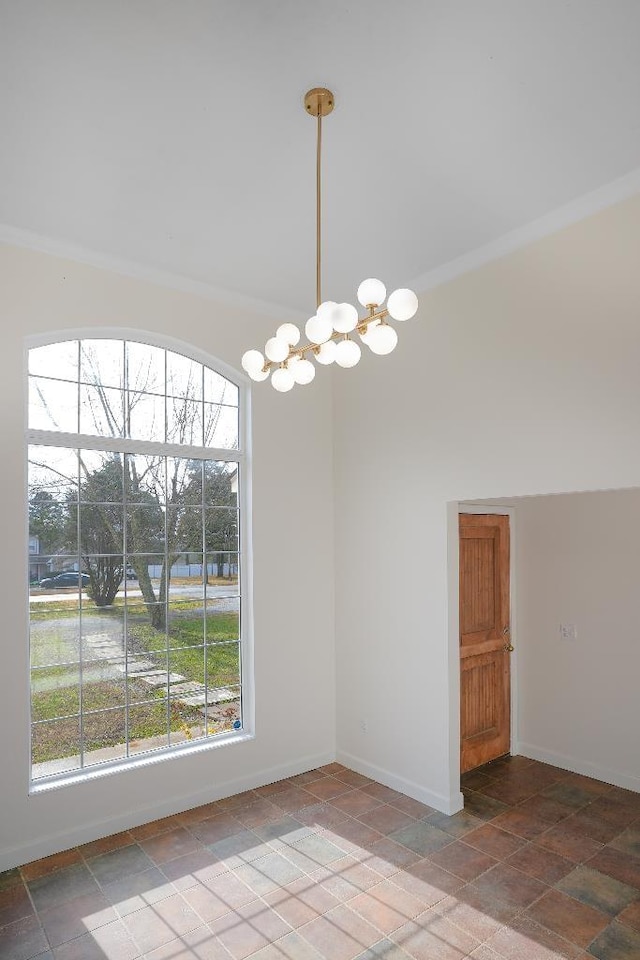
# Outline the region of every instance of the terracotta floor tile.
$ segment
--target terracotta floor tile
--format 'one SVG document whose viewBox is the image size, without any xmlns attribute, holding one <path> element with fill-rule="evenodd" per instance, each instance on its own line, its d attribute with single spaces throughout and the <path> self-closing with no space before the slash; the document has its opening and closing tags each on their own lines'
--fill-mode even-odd
<svg viewBox="0 0 640 960">
<path fill-rule="evenodd" d="M 479 793 L 502 802 L 509 805 L 513 805 L 518 804 L 535 794 L 537 791 L 537 786 L 529 781 L 522 783 L 517 781 L 513 782 L 501 780 L 497 780 L 490 783 L 479 788 Z"/>
<path fill-rule="evenodd" d="M 89 894 L 49 909 L 39 911 L 39 917 L 50 945 L 54 947 L 80 936 L 99 927 L 117 920 L 118 916 L 106 897 L 101 894 Z"/>
<path fill-rule="evenodd" d="M 432 910 L 420 916 L 415 920 L 403 926 L 393 934 L 392 940 L 400 945 L 414 960 L 464 960 L 479 944 L 470 934 L 453 924 Z"/>
<path fill-rule="evenodd" d="M 596 799 L 589 807 L 589 812 L 594 816 L 616 825 L 622 830 L 631 824 L 640 815 L 637 810 L 626 802 L 610 796 L 603 796 Z"/>
<path fill-rule="evenodd" d="M 27 864 L 21 868 L 22 875 L 26 881 L 34 880 L 47 875 L 57 870 L 82 862 L 82 857 L 77 847 Z"/>
<path fill-rule="evenodd" d="M 570 896 L 611 916 L 615 916 L 628 906 L 640 898 L 640 891 L 587 866 L 582 865 L 576 868 L 556 884 L 556 888 Z"/>
<path fill-rule="evenodd" d="M 434 863 L 429 859 L 424 859 L 412 865 L 393 877 L 393 881 L 396 885 L 422 900 L 427 909 L 459 890 L 463 885 L 463 881 Z"/>
<path fill-rule="evenodd" d="M 482 825 L 483 821 L 479 818 L 475 817 L 465 809 L 451 816 L 438 812 L 433 813 L 426 818 L 425 822 L 442 830 L 451 836 L 459 839 L 472 831 Z"/>
<path fill-rule="evenodd" d="M 366 892 L 361 894 L 350 901 L 350 908 L 354 910 L 375 927 L 385 934 L 389 934 L 393 931 L 425 911 L 427 904 L 421 899 L 395 885 L 390 881 L 384 880 Z"/>
<path fill-rule="evenodd" d="M 626 854 L 640 859 L 640 827 L 635 825 L 626 829 L 610 842 L 610 846 Z"/>
<path fill-rule="evenodd" d="M 640 890 L 640 859 L 628 855 L 614 848 L 608 846 L 600 849 L 588 862 L 588 866 Z"/>
<path fill-rule="evenodd" d="M 640 932 L 640 900 L 638 900 L 625 909 L 617 918 L 620 922 Z"/>
<path fill-rule="evenodd" d="M 293 931 L 277 941 L 269 944 L 251 956 L 251 960 L 324 960 L 316 950 L 295 931 Z M 228 953 L 224 959 L 228 960 Z"/>
<path fill-rule="evenodd" d="M 240 832 L 224 839 L 208 845 L 210 851 L 227 865 L 231 869 L 264 856 L 272 852 L 272 848 L 253 831 L 242 829 Z"/>
<path fill-rule="evenodd" d="M 513 807 L 495 818 L 492 822 L 494 826 L 501 828 L 508 832 L 527 840 L 533 840 L 549 828 L 549 824 L 536 816 L 526 812 L 518 807 Z"/>
<path fill-rule="evenodd" d="M 568 782 L 566 779 L 553 784 L 541 791 L 542 796 L 576 808 L 580 808 L 585 806 L 594 800 L 594 793 L 590 790 L 581 785 L 578 785 L 574 782 Z"/>
<path fill-rule="evenodd" d="M 490 823 L 486 823 L 466 834 L 464 838 L 465 843 L 499 860 L 504 860 L 513 854 L 525 844 L 524 839 L 520 838 L 501 829 Z"/>
<path fill-rule="evenodd" d="M 0 927 L 32 915 L 34 911 L 25 885 L 20 878 L 19 883 L 0 891 Z"/>
<path fill-rule="evenodd" d="M 464 805 L 464 809 L 479 819 L 484 821 L 488 821 L 492 820 L 509 809 L 508 805 L 502 802 L 486 796 L 482 794 L 474 792 L 465 796 Z"/>
<path fill-rule="evenodd" d="M 303 878 L 280 888 L 265 896 L 265 900 L 294 930 L 340 905 L 339 901 L 323 887 L 307 878 Z"/>
<path fill-rule="evenodd" d="M 359 788 L 374 783 L 371 779 L 354 771 L 344 768 L 344 769 L 334 774 L 335 777 L 350 786 Z"/>
<path fill-rule="evenodd" d="M 235 869 L 234 874 L 244 883 L 259 896 L 263 897 L 272 892 L 302 877 L 302 871 L 290 860 L 278 853 L 274 852 L 259 859 Z"/>
<path fill-rule="evenodd" d="M 173 883 L 175 888 L 179 891 L 219 875 L 227 871 L 227 866 L 205 847 L 162 864 L 161 869 L 164 876 Z"/>
<path fill-rule="evenodd" d="M 524 757 L 507 757 L 461 777 L 465 810 L 450 817 L 336 763 L 168 817 L 24 866 L 29 892 L 18 869 L 0 874 L 0 956 L 27 960 L 35 949 L 42 960 L 144 960 L 240 960 L 463 960 L 594 960 L 635 960 L 640 932 L 640 796 Z M 42 923 L 54 946 L 49 951 Z M 34 918 L 30 891 L 38 912 Z"/>
<path fill-rule="evenodd" d="M 484 941 L 494 934 L 506 921 L 511 922 L 518 909 L 499 900 L 470 885 L 466 885 L 454 894 L 435 904 L 434 911 L 444 917 L 450 922 L 460 927 L 466 931 L 478 941 Z"/>
<path fill-rule="evenodd" d="M 381 801 L 385 803 L 391 803 L 396 800 L 402 799 L 404 795 L 399 792 L 380 783 L 376 782 L 372 782 L 362 788 L 363 790 Z"/>
<path fill-rule="evenodd" d="M 353 817 L 358 817 L 369 812 L 382 804 L 380 801 L 370 795 L 359 789 L 355 789 L 337 797 L 332 801 L 332 805 L 336 808 Z"/>
<path fill-rule="evenodd" d="M 617 922 L 613 922 L 599 935 L 589 947 L 589 954 L 601 960 L 636 960 L 640 955 L 640 933 Z"/>
<path fill-rule="evenodd" d="M 499 929 L 488 941 L 487 945 L 496 950 L 499 955 L 507 960 L 574 960 L 584 955 L 582 949 L 536 923 L 527 917 L 518 917 Z"/>
<path fill-rule="evenodd" d="M 386 837 L 369 846 L 368 855 L 362 860 L 365 864 L 385 877 L 389 877 L 411 864 L 416 862 L 420 859 L 419 855 L 405 846 Z"/>
<path fill-rule="evenodd" d="M 0 956 L 9 960 L 28 960 L 46 951 L 49 945 L 40 925 L 36 917 L 32 916 L 18 920 L 0 928 Z"/>
<path fill-rule="evenodd" d="M 382 834 L 387 836 L 404 827 L 412 825 L 417 821 L 414 818 L 387 804 L 383 804 L 373 810 L 358 817 L 361 822 L 372 828 Z"/>
<path fill-rule="evenodd" d="M 389 939 L 385 938 L 358 956 L 357 960 L 410 960 L 409 955 Z"/>
<path fill-rule="evenodd" d="M 320 883 L 324 889 L 330 892 L 338 901 L 345 902 L 380 882 L 381 876 L 363 864 L 350 857 L 346 857 L 341 860 L 333 862 L 329 868 L 321 868 L 313 874 L 313 879 Z"/>
<path fill-rule="evenodd" d="M 23 883 L 22 877 L 19 868 L 13 868 L 8 870 L 7 870 L 0 873 L 0 892 L 1 892 L 12 887 Z"/>
<path fill-rule="evenodd" d="M 88 859 L 121 847 L 129 845 L 134 842 L 133 838 L 128 831 L 123 831 L 82 845 L 77 848 L 84 858 Z"/>
<path fill-rule="evenodd" d="M 563 822 L 549 829 L 536 839 L 538 843 L 565 858 L 579 863 L 589 859 L 602 848 L 602 844 L 589 838 L 577 836 L 571 831 L 566 829 Z"/>
<path fill-rule="evenodd" d="M 556 890 L 551 890 L 528 909 L 527 913 L 530 918 L 564 938 L 581 947 L 585 947 L 609 924 L 609 917 L 597 910 L 573 899 Z"/>
<path fill-rule="evenodd" d="M 123 917 L 174 894 L 177 890 L 174 886 L 157 867 L 152 867 L 139 873 L 121 876 L 116 880 L 102 885 L 102 890 L 107 900 L 115 909 L 119 916 Z"/>
<path fill-rule="evenodd" d="M 350 791 L 352 787 L 342 781 L 330 776 L 306 785 L 306 789 L 312 798 L 309 802 L 313 803 L 317 799 L 325 801 L 333 799 Z M 277 798 L 276 802 L 280 804 L 280 798 Z"/>
<path fill-rule="evenodd" d="M 55 872 L 30 882 L 28 885 L 36 910 L 48 909 L 65 903 L 80 896 L 99 893 L 99 887 L 85 864 L 74 864 L 74 865 Z"/>
<path fill-rule="evenodd" d="M 518 805 L 518 809 L 550 824 L 559 822 L 576 813 L 575 807 L 565 803 L 562 803 L 556 800 L 536 794 Z"/>
<path fill-rule="evenodd" d="M 315 793 L 311 792 L 305 788 L 299 787 L 290 787 L 290 788 L 277 794 L 271 798 L 274 803 L 281 808 L 284 813 L 294 814 L 299 810 L 305 807 L 317 803 L 319 799 L 327 799 L 327 797 L 320 797 Z M 307 785 L 316 789 L 320 789 L 320 785 L 325 780 L 320 780 Z M 324 788 L 330 791 L 331 792 L 330 788 Z M 335 796 L 340 794 L 332 794 Z"/>
<path fill-rule="evenodd" d="M 344 811 L 335 806 L 333 802 L 321 803 L 320 802 L 302 808 L 296 812 L 296 819 L 301 823 L 311 827 L 331 827 L 346 821 L 350 817 Z"/>
<path fill-rule="evenodd" d="M 234 812 L 234 815 L 242 825 L 248 829 L 254 829 L 265 824 L 279 820 L 282 816 L 282 811 L 280 807 L 273 803 L 265 799 L 259 799 L 257 802 Z"/>
<path fill-rule="evenodd" d="M 404 796 L 399 799 L 391 801 L 390 805 L 416 819 L 425 819 L 432 814 L 436 812 L 434 808 L 427 805 L 407 796 Z"/>
<path fill-rule="evenodd" d="M 561 822 L 564 828 L 578 836 L 583 836 L 605 844 L 611 842 L 621 834 L 621 828 L 617 825 L 608 822 L 590 812 L 590 806 L 589 805 Z"/>
<path fill-rule="evenodd" d="M 182 935 L 179 939 L 175 939 L 145 954 L 144 960 L 229 960 L 229 954 L 207 925 L 203 925 Z"/>
<path fill-rule="evenodd" d="M 163 944 L 175 939 L 181 935 L 202 925 L 202 920 L 183 898 L 181 894 L 175 894 L 151 906 L 148 906 L 129 915 L 123 921 L 127 929 L 142 952 L 150 951 Z"/>
<path fill-rule="evenodd" d="M 507 863 L 516 868 L 548 885 L 552 886 L 573 870 L 575 865 L 573 861 L 568 860 L 534 843 L 529 843 L 507 859 Z"/>
<path fill-rule="evenodd" d="M 203 844 L 184 828 L 180 827 L 173 830 L 140 842 L 140 846 L 151 860 L 158 865 L 182 855 L 190 853 L 200 848 Z"/>
<path fill-rule="evenodd" d="M 406 846 L 421 856 L 426 856 L 434 853 L 453 841 L 452 836 L 424 821 L 413 821 L 412 823 L 389 835 L 391 839 Z"/>
<path fill-rule="evenodd" d="M 469 846 L 462 841 L 455 841 L 442 849 L 430 855 L 429 859 L 437 865 L 466 882 L 474 879 L 496 864 L 496 860 L 478 849 Z"/>
<path fill-rule="evenodd" d="M 97 929 L 65 943 L 54 950 L 55 960 L 135 960 L 141 956 L 141 950 L 134 942 L 122 921 L 116 920 Z"/>
<path fill-rule="evenodd" d="M 191 825 L 189 828 L 190 833 L 198 840 L 207 845 L 216 843 L 236 834 L 244 829 L 241 823 L 230 813 L 224 813 Z"/>
<path fill-rule="evenodd" d="M 481 891 L 488 897 L 495 897 L 495 899 L 508 905 L 522 909 L 528 906 L 548 889 L 546 885 L 504 863 L 499 863 L 471 883 L 473 888 Z"/>
<path fill-rule="evenodd" d="M 461 787 L 465 787 L 471 790 L 477 790 L 484 785 L 492 781 L 492 778 L 480 770 L 473 770 L 461 775 L 460 779 Z"/>
<path fill-rule="evenodd" d="M 299 934 L 307 941 L 324 957 L 334 960 L 352 960 L 381 939 L 380 932 L 347 906 L 342 905 L 312 921 L 299 929 Z"/>
</svg>

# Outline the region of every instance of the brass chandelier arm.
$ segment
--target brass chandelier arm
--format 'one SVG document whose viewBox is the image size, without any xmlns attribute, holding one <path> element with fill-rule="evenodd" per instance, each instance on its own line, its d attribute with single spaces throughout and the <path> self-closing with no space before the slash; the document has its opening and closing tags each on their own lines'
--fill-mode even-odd
<svg viewBox="0 0 640 960">
<path fill-rule="evenodd" d="M 317 353 L 323 345 L 310 342 L 301 347 L 290 347 L 288 356 L 281 362 L 266 360 L 262 369 L 264 373 L 274 367 L 280 367 L 286 365 L 288 361 L 298 356 L 302 359 L 307 351 L 311 351 Z M 365 333 L 370 323 L 380 320 L 384 321 L 389 314 L 386 308 L 376 311 L 371 308 L 370 315 L 359 320 L 354 329 L 361 334 Z M 334 331 L 330 338 L 324 342 L 335 341 L 347 338 L 350 335 L 340 332 Z"/>
</svg>

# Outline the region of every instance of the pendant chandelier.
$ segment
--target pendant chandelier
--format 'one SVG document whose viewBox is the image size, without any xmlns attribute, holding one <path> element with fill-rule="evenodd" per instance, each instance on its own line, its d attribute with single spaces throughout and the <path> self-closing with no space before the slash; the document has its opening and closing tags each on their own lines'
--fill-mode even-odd
<svg viewBox="0 0 640 960">
<path fill-rule="evenodd" d="M 361 348 L 353 333 L 374 353 L 380 355 L 391 353 L 397 343 L 397 333 L 387 320 L 405 321 L 413 317 L 418 309 L 418 299 L 412 290 L 401 288 L 390 294 L 385 308 L 386 288 L 382 281 L 371 278 L 363 281 L 357 289 L 357 300 L 368 311 L 362 318 L 353 304 L 321 300 L 321 169 L 322 119 L 333 111 L 335 100 L 332 92 L 324 88 L 314 88 L 305 95 L 304 102 L 306 111 L 317 119 L 316 184 L 316 288 L 317 312 L 306 322 L 305 333 L 309 342 L 300 347 L 301 332 L 295 324 L 286 322 L 278 327 L 275 335 L 266 342 L 264 353 L 253 348 L 244 353 L 241 363 L 243 368 L 254 381 L 264 381 L 270 376 L 273 387 L 280 392 L 287 392 L 296 384 L 308 384 L 315 378 L 315 367 L 311 360 L 323 365 L 335 363 L 344 368 L 354 367 L 361 359 Z"/>
</svg>

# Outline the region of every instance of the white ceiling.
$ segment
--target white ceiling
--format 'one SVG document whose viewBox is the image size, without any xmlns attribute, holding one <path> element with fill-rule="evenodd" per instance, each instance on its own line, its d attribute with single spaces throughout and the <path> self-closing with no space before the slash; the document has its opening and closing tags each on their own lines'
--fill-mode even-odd
<svg viewBox="0 0 640 960">
<path fill-rule="evenodd" d="M 324 293 L 333 299 L 353 299 L 360 279 L 377 275 L 391 287 L 409 285 L 437 267 L 490 242 L 640 166 L 640 2 L 630 0 L 317 0 L 0 0 L 0 222 L 11 227 L 282 306 L 312 312 L 315 306 L 315 125 L 303 112 L 302 95 L 313 85 L 327 85 L 335 91 L 337 106 L 324 128 Z"/>
</svg>

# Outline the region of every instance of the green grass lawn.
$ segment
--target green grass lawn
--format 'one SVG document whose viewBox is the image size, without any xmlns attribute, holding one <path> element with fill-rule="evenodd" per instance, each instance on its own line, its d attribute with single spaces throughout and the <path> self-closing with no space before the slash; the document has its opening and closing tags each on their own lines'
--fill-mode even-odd
<svg viewBox="0 0 640 960">
<path fill-rule="evenodd" d="M 239 618 L 236 612 L 211 613 L 206 618 L 206 649 L 203 644 L 205 627 L 201 602 L 180 604 L 180 613 L 172 614 L 167 632 L 152 628 L 142 605 L 139 614 L 128 617 L 127 625 L 129 654 L 145 655 L 161 669 L 169 663 L 170 672 L 183 675 L 185 679 L 204 683 L 206 674 L 208 688 L 234 686 L 240 683 L 240 669 L 238 636 Z M 124 740 L 124 705 L 129 702 L 129 739 L 135 740 L 164 735 L 167 731 L 167 707 L 164 690 L 155 690 L 140 679 L 102 678 L 99 671 L 94 680 L 88 671 L 83 684 L 82 708 L 86 751 L 119 745 Z M 50 720 L 54 723 L 34 723 L 32 739 L 33 762 L 37 763 L 78 754 L 78 718 L 80 701 L 77 670 L 61 664 L 32 671 L 32 717 L 34 721 Z M 33 605 L 32 622 L 52 622 L 73 616 L 77 610 L 77 602 L 65 600 Z M 190 736 L 194 724 L 203 724 L 202 713 L 186 704 L 172 703 L 169 711 L 170 729 Z M 238 704 L 228 704 L 219 708 L 219 717 L 209 723 L 217 730 L 229 729 L 238 712 Z M 96 616 L 122 619 L 122 605 L 117 603 L 111 608 L 89 608 Z M 53 628 L 45 641 L 55 650 L 61 642 Z M 41 654 L 34 650 L 34 663 L 42 662 Z M 112 713 L 89 713 L 107 710 Z"/>
</svg>

